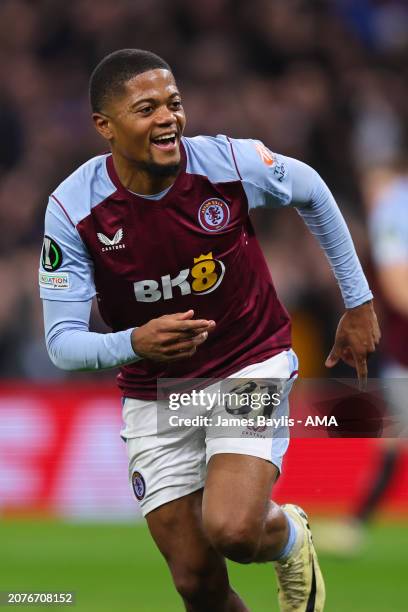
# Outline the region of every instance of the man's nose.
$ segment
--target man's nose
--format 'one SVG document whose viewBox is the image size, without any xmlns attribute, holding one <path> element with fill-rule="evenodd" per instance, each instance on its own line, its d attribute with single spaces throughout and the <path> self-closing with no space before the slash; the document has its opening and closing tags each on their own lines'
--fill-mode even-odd
<svg viewBox="0 0 408 612">
<path fill-rule="evenodd" d="M 157 122 L 161 124 L 171 124 L 176 122 L 176 119 L 174 114 L 167 106 L 163 106 L 158 109 L 156 116 Z"/>
</svg>

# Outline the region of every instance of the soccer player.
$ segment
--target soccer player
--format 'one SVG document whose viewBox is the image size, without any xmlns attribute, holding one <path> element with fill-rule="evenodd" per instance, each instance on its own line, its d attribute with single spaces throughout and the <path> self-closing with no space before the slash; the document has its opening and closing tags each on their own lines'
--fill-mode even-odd
<svg viewBox="0 0 408 612">
<path fill-rule="evenodd" d="M 91 159 L 67 178 L 51 195 L 47 209 L 40 275 L 48 352 L 56 366 L 70 370 L 98 369 L 121 366 L 118 382 L 124 396 L 123 413 L 132 484 L 153 537 L 168 564 L 177 589 L 188 611 L 242 612 L 248 609 L 229 584 L 225 557 L 240 563 L 273 562 L 277 573 L 281 611 L 323 611 L 325 596 L 324 586 L 305 513 L 295 505 L 278 506 L 269 499 L 288 444 L 287 437 L 252 435 L 210 437 L 205 427 L 179 427 L 171 436 L 158 433 L 154 416 L 158 378 L 267 378 L 283 380 L 279 414 L 287 415 L 289 390 L 297 372 L 297 359 L 291 348 L 289 316 L 278 299 L 255 236 L 247 213 L 256 206 L 295 206 L 318 239 L 332 266 L 347 308 L 339 323 L 334 345 L 326 363 L 331 368 L 340 358 L 356 368 L 362 385 L 367 375 L 367 354 L 374 351 L 380 335 L 370 292 L 346 226 L 330 191 L 316 172 L 301 162 L 271 153 L 261 142 L 220 137 L 182 137 L 186 120 L 179 91 L 168 63 L 150 52 L 128 49 L 104 57 L 90 78 L 90 97 L 95 128 L 110 145 L 111 152 Z M 88 331 L 92 296 L 96 295 L 101 314 L 113 333 L 99 334 Z"/>
</svg>

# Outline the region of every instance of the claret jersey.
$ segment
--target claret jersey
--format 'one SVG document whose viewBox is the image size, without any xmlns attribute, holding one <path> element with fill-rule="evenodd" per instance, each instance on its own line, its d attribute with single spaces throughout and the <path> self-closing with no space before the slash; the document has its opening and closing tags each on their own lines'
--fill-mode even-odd
<svg viewBox="0 0 408 612">
<path fill-rule="evenodd" d="M 293 172 L 288 171 L 289 159 L 273 154 L 260 142 L 249 140 L 234 140 L 221 136 L 215 137 L 182 138 L 182 168 L 174 184 L 160 199 L 154 200 L 133 194 L 121 185 L 110 154 L 93 158 L 68 177 L 51 195 L 46 214 L 45 235 L 40 272 L 41 297 L 47 300 L 84 301 L 96 296 L 102 317 L 114 332 L 139 326 L 161 315 L 194 309 L 196 318 L 215 319 L 217 326 L 201 349 L 191 359 L 165 364 L 143 359 L 122 367 L 117 380 L 125 396 L 143 399 L 156 399 L 157 377 L 224 377 L 248 365 L 262 361 L 290 347 L 290 323 L 288 315 L 277 297 L 267 265 L 256 239 L 248 214 L 250 208 L 267 205 L 279 207 L 293 203 Z M 362 303 L 364 296 L 371 295 L 356 258 L 355 274 L 350 272 L 350 250 L 354 248 L 344 238 L 341 215 L 332 235 L 339 235 L 348 267 L 343 284 L 347 300 Z M 329 232 L 329 236 L 330 249 L 334 243 Z M 336 251 L 335 261 L 342 259 Z"/>
</svg>

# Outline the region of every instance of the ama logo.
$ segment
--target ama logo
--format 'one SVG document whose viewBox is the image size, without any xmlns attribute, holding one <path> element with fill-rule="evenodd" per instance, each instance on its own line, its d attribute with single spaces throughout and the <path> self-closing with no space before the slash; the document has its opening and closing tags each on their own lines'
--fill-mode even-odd
<svg viewBox="0 0 408 612">
<path fill-rule="evenodd" d="M 174 290 L 177 290 L 182 296 L 191 294 L 200 295 L 204 295 L 213 292 L 222 282 L 225 272 L 225 266 L 222 261 L 213 258 L 212 252 L 201 255 L 193 260 L 194 265 L 191 269 L 187 268 L 182 270 L 173 278 L 168 274 L 161 277 L 160 281 L 152 280 L 148 280 L 138 281 L 134 283 L 134 291 L 137 302 L 155 302 L 161 299 L 168 300 L 174 298 Z"/>
</svg>

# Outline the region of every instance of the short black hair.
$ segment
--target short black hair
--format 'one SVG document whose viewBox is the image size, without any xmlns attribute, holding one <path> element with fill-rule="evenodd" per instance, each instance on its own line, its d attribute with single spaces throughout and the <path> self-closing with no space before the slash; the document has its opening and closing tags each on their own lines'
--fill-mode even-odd
<svg viewBox="0 0 408 612">
<path fill-rule="evenodd" d="M 147 50 L 133 49 L 121 49 L 110 54 L 103 58 L 93 71 L 90 78 L 89 85 L 89 94 L 91 107 L 93 112 L 102 112 L 103 107 L 113 96 L 123 94 L 125 83 L 137 75 L 150 70 L 159 69 L 165 69 L 171 72 L 171 68 L 161 57 Z"/>
</svg>

